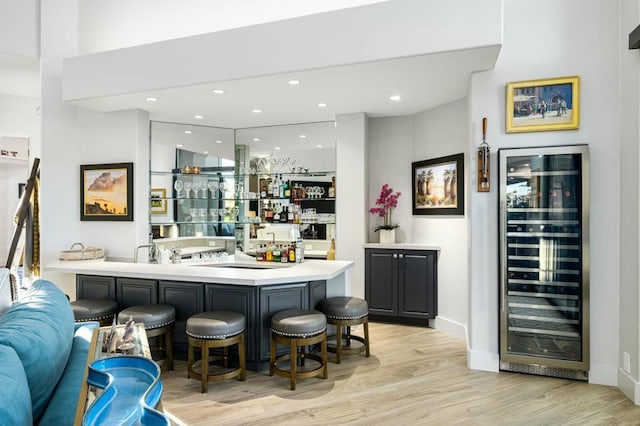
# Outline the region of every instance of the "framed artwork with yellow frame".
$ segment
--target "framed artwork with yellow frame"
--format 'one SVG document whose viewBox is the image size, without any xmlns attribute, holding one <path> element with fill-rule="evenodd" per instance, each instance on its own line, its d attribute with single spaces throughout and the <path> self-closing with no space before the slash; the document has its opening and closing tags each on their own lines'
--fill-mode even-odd
<svg viewBox="0 0 640 426">
<path fill-rule="evenodd" d="M 152 188 L 150 192 L 150 210 L 152 214 L 167 214 L 166 188 Z"/>
<path fill-rule="evenodd" d="M 574 76 L 556 78 L 511 82 L 506 84 L 506 133 L 563 130 L 579 129 L 579 76 Z"/>
</svg>

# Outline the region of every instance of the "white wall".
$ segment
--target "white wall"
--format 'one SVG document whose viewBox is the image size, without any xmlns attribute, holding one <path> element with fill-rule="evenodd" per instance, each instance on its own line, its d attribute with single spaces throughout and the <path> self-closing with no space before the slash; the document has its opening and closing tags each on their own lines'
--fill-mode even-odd
<svg viewBox="0 0 640 426">
<path fill-rule="evenodd" d="M 620 345 L 618 365 L 618 385 L 628 397 L 640 405 L 640 302 L 638 260 L 640 256 L 639 226 L 640 222 L 639 198 L 640 177 L 638 166 L 640 158 L 639 146 L 640 132 L 639 126 L 640 120 L 639 96 L 640 92 L 640 55 L 638 51 L 620 48 L 620 92 L 621 100 L 620 119 L 621 133 L 620 193 L 625 195 L 620 198 L 620 233 L 628 237 L 620 239 Z M 627 46 L 629 33 L 635 29 L 640 21 L 640 0 L 622 0 L 620 11 L 620 46 Z M 625 352 L 631 356 L 630 372 L 623 371 L 624 364 L 622 358 Z"/>
<path fill-rule="evenodd" d="M 273 0 L 266 2 L 262 0 L 185 0 L 178 2 L 171 0 L 139 0 L 134 2 L 127 0 L 113 0 L 106 2 L 99 0 L 85 0 L 80 3 L 80 31 L 79 44 L 80 54 L 86 54 L 217 31 L 279 20 L 385 1 L 383 0 L 306 0 L 302 2 L 298 0 Z"/>
<path fill-rule="evenodd" d="M 148 241 L 148 167 L 149 155 L 148 114 L 141 111 L 127 111 L 105 114 L 63 104 L 61 81 L 62 57 L 77 55 L 77 0 L 64 0 L 55 3 L 43 2 L 42 9 L 42 153 L 41 243 L 43 264 L 57 258 L 59 251 L 69 248 L 72 243 L 77 242 L 106 248 L 109 255 L 120 257 L 132 257 L 136 245 Z M 80 164 L 134 162 L 134 222 L 80 222 Z M 73 275 L 48 273 L 45 268 L 44 276 L 56 282 L 72 298 L 76 297 Z"/>
<path fill-rule="evenodd" d="M 393 117 L 370 119 L 368 143 L 368 166 L 370 173 L 368 185 L 368 207 L 373 207 L 382 185 L 386 183 L 402 194 L 393 215 L 393 221 L 401 225 L 396 232 L 397 242 L 437 245 L 442 248 L 438 260 L 438 316 L 434 327 L 465 340 L 468 320 L 468 216 L 412 216 L 412 162 L 466 152 L 468 137 L 466 127 L 459 124 L 467 121 L 467 105 L 465 100 L 461 100 L 411 116 Z M 377 216 L 368 215 L 368 241 L 378 242 L 378 235 L 372 231 L 379 223 Z"/>
<path fill-rule="evenodd" d="M 495 153 L 498 148 L 578 144 L 589 144 L 591 163 L 590 189 L 591 207 L 590 340 L 591 367 L 588 380 L 593 383 L 616 385 L 619 341 L 619 289 L 620 219 L 620 177 L 617 172 L 620 162 L 618 67 L 618 3 L 602 0 L 544 0 L 533 2 L 522 0 L 504 1 L 504 43 L 495 69 L 472 76 L 472 84 L 469 94 L 471 135 L 479 135 L 482 116 L 488 117 L 489 127 L 487 139 L 493 151 L 492 164 L 496 164 Z M 498 308 L 497 207 L 498 189 L 493 184 L 490 194 L 469 191 L 471 207 L 470 341 L 469 366 L 494 371 L 498 369 Z M 580 129 L 575 131 L 504 134 L 505 82 L 579 74 L 581 81 L 581 106 Z M 496 182 L 497 170 L 493 166 L 491 182 Z M 475 168 L 466 171 L 473 176 Z"/>
<path fill-rule="evenodd" d="M 7 54 L 32 57 L 39 57 L 39 0 L 0 0 L 0 39 L 0 54 Z"/>
</svg>

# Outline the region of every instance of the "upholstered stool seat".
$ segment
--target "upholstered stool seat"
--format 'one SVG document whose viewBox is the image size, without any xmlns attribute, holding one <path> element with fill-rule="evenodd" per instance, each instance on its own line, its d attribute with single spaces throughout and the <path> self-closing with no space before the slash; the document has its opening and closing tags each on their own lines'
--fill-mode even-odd
<svg viewBox="0 0 640 426">
<path fill-rule="evenodd" d="M 368 327 L 368 305 L 366 301 L 362 299 L 354 297 L 342 296 L 344 297 L 333 297 L 325 299 L 320 303 L 319 309 L 325 314 L 328 323 L 336 326 L 335 345 L 328 344 L 328 351 L 336 353 L 336 363 L 340 364 L 342 355 L 364 352 L 366 357 L 370 356 L 369 330 Z M 351 326 L 363 324 L 364 333 L 364 337 L 351 334 Z M 362 344 L 357 346 L 351 344 L 352 339 Z"/>
<path fill-rule="evenodd" d="M 175 321 L 175 307 L 165 304 L 145 304 L 131 306 L 124 309 L 118 314 L 118 324 L 125 324 L 131 317 L 135 323 L 143 323 L 147 337 L 150 338 L 157 337 L 163 340 L 158 345 L 152 347 L 152 357 L 160 366 L 165 367 L 169 370 L 173 370 L 173 349 L 172 339 L 173 325 Z"/>
<path fill-rule="evenodd" d="M 327 363 L 326 326 L 327 322 L 325 315 L 320 312 L 312 310 L 295 309 L 291 310 L 280 311 L 273 316 L 271 322 L 270 376 L 276 375 L 290 379 L 290 389 L 295 391 L 297 379 L 317 376 L 321 374 L 324 380 L 328 378 Z M 305 352 L 305 346 L 321 343 L 321 351 L 320 355 Z M 310 369 L 298 369 L 298 361 L 300 361 L 300 367 L 304 367 L 305 359 L 310 359 L 320 363 L 317 367 Z M 290 352 L 276 357 L 277 343 L 289 346 Z M 285 360 L 290 360 L 288 370 L 277 365 Z M 300 347 L 300 353 L 297 352 Z"/>
<path fill-rule="evenodd" d="M 103 327 L 112 323 L 114 317 L 118 310 L 118 305 L 116 301 L 108 299 L 79 299 L 71 303 L 75 321 L 76 322 L 98 321 Z"/>
<path fill-rule="evenodd" d="M 245 317 L 240 313 L 232 311 L 209 311 L 196 314 L 188 318 L 186 326 L 186 333 L 188 337 L 188 378 L 193 378 L 201 380 L 201 392 L 208 392 L 208 381 L 218 381 L 239 376 L 243 382 L 246 378 L 245 352 L 244 341 L 244 332 L 246 325 Z M 228 348 L 237 344 L 238 354 L 238 368 L 229 368 Z M 210 361 L 222 361 L 221 372 L 210 372 Z M 222 348 L 224 353 L 220 356 L 210 356 L 211 348 Z M 201 359 L 195 361 L 194 350 L 198 346 L 201 350 Z"/>
</svg>

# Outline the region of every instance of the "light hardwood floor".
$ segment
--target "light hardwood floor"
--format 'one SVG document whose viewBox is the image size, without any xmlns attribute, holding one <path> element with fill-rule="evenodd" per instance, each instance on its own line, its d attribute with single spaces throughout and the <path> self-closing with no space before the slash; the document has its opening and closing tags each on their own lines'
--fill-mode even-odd
<svg viewBox="0 0 640 426">
<path fill-rule="evenodd" d="M 207 394 L 200 393 L 200 382 L 186 378 L 186 362 L 176 362 L 176 370 L 162 376 L 164 385 L 163 406 L 175 425 L 339 425 L 343 424 L 366 425 L 640 425 L 640 407 L 635 406 L 618 388 L 588 384 L 584 382 L 504 372 L 494 373 L 469 370 L 466 366 L 466 351 L 464 342 L 432 329 L 375 323 L 371 323 L 371 358 L 355 355 L 345 357 L 340 365 L 335 364 L 330 353 L 329 379 L 311 378 L 298 381 L 297 391 L 290 391 L 288 379 L 261 373 L 248 372 L 246 383 L 234 379 L 211 383 Z"/>
</svg>

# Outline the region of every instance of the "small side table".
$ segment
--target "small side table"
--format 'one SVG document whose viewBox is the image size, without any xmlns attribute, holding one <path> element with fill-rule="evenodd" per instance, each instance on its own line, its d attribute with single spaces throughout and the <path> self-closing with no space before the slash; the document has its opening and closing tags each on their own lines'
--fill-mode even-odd
<svg viewBox="0 0 640 426">
<path fill-rule="evenodd" d="M 80 391 L 77 409 L 75 415 L 74 426 L 81 426 L 83 417 L 87 407 L 96 399 L 101 389 L 88 385 L 87 381 L 88 371 L 88 365 L 95 360 L 111 356 L 116 356 L 119 354 L 108 353 L 103 350 L 103 344 L 112 328 L 111 326 L 98 327 L 94 330 L 85 367 L 82 384 Z M 141 356 L 151 359 L 151 354 L 145 330 L 144 324 L 137 322 L 134 326 L 135 347 L 126 353 Z M 121 337 L 125 329 L 125 325 L 116 325 L 116 331 Z"/>
</svg>

